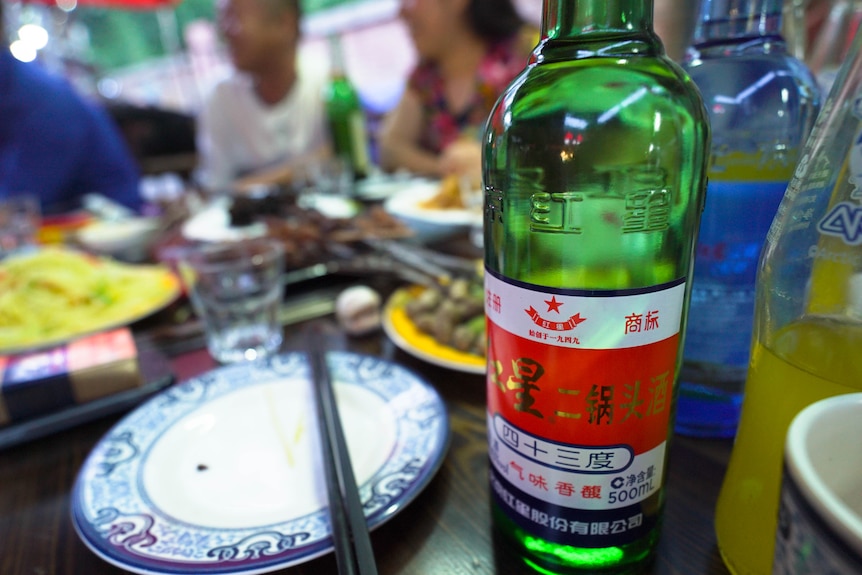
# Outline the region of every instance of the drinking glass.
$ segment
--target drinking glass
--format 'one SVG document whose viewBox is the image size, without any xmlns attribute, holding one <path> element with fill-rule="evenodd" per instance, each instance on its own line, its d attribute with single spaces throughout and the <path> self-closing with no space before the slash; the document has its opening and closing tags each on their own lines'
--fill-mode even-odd
<svg viewBox="0 0 862 575">
<path fill-rule="evenodd" d="M 354 175 L 351 165 L 347 159 L 338 156 L 315 161 L 310 167 L 310 175 L 313 187 L 318 194 L 348 197 L 352 194 Z"/>
<path fill-rule="evenodd" d="M 36 196 L 29 194 L 17 194 L 0 199 L 0 259 L 13 252 L 35 246 L 37 233 L 41 221 L 39 200 Z"/>
<path fill-rule="evenodd" d="M 278 312 L 283 295 L 284 247 L 280 242 L 266 237 L 244 241 L 196 246 L 183 252 L 179 268 L 195 311 L 205 324 L 208 351 L 218 362 L 227 363 L 260 359 L 277 352 L 283 339 Z"/>
</svg>

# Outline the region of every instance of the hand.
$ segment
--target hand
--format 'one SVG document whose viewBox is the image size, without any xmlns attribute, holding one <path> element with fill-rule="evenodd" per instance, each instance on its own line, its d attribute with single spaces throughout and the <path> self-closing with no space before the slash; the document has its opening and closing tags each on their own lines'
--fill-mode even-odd
<svg viewBox="0 0 862 575">
<path fill-rule="evenodd" d="M 461 139 L 448 146 L 443 152 L 440 159 L 441 172 L 445 175 L 456 175 L 463 179 L 467 179 L 473 188 L 479 188 L 481 184 L 481 164 L 482 152 L 481 145 L 478 141 L 470 139 Z"/>
</svg>

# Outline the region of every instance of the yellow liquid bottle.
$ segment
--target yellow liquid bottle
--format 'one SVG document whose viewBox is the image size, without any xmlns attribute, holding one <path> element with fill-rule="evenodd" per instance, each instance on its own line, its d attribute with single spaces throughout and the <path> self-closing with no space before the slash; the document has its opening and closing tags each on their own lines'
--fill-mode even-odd
<svg viewBox="0 0 862 575">
<path fill-rule="evenodd" d="M 826 318 L 813 317 L 791 324 L 780 330 L 772 350 L 758 343 L 753 350 L 741 420 L 731 463 L 727 471 L 716 511 L 716 530 L 721 553 L 730 570 L 737 575 L 771 574 L 781 478 L 784 438 L 792 418 L 806 406 L 825 397 L 862 390 L 862 324 L 850 324 Z"/>
<path fill-rule="evenodd" d="M 857 34 L 851 53 L 823 107 L 768 234 L 758 269 L 753 343 L 739 428 L 714 515 L 718 546 L 724 562 L 734 575 L 769 575 L 772 571 L 785 439 L 791 421 L 804 407 L 823 398 L 862 390 L 862 34 Z"/>
</svg>

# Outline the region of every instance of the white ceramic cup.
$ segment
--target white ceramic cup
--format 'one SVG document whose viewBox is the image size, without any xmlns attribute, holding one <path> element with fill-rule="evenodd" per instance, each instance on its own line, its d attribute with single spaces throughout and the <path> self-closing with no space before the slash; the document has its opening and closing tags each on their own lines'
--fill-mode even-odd
<svg viewBox="0 0 862 575">
<path fill-rule="evenodd" d="M 862 393 L 852 393 L 821 400 L 807 407 L 795 417 L 789 429 L 785 446 L 784 468 L 773 575 L 856 575 L 862 573 Z"/>
</svg>

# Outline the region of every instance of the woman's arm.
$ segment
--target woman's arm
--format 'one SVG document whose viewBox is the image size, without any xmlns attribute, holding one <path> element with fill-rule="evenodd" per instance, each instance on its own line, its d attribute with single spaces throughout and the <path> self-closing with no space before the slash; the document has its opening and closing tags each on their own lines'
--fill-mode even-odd
<svg viewBox="0 0 862 575">
<path fill-rule="evenodd" d="M 443 176 L 439 156 L 422 149 L 419 144 L 424 126 L 423 112 L 418 96 L 411 90 L 407 88 L 397 106 L 387 114 L 380 131 L 379 145 L 381 168 L 387 171 L 406 170 L 413 173 L 436 177 Z"/>
</svg>

